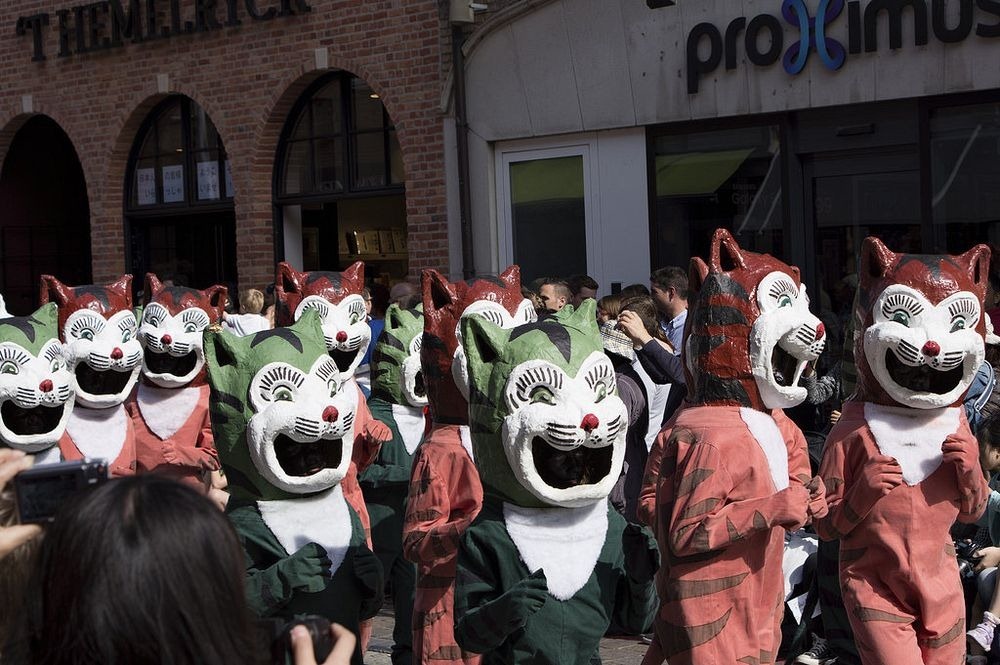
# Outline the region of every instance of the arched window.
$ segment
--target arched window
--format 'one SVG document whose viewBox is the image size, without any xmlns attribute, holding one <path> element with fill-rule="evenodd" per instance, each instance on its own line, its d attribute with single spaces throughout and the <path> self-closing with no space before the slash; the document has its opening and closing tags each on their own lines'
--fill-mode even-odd
<svg viewBox="0 0 1000 665">
<path fill-rule="evenodd" d="M 292 109 L 279 142 L 274 185 L 278 227 L 283 228 L 284 258 L 303 269 L 336 269 L 359 259 L 372 265 L 372 273 L 400 278 L 406 275 L 407 265 L 404 178 L 401 153 L 395 128 L 379 97 L 366 82 L 345 72 L 335 72 L 318 80 L 305 91 Z"/>
<path fill-rule="evenodd" d="M 235 221 L 231 167 L 221 138 L 214 124 L 202 108 L 186 96 L 170 96 L 152 110 L 137 135 L 126 174 L 125 212 L 130 269 L 138 276 L 150 271 L 179 285 L 201 288 L 217 283 L 226 284 L 235 291 L 236 275 Z M 135 280 L 135 288 L 141 288 L 142 280 Z"/>
</svg>

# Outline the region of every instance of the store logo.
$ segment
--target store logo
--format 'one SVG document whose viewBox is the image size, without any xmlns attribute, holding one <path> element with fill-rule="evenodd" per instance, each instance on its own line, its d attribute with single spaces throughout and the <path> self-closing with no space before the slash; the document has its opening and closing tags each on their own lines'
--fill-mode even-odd
<svg viewBox="0 0 1000 665">
<path fill-rule="evenodd" d="M 841 69 L 850 55 L 875 52 L 879 49 L 879 21 L 884 15 L 888 29 L 888 48 L 895 51 L 903 47 L 904 21 L 912 21 L 913 45 L 927 45 L 930 32 L 941 43 L 956 43 L 964 41 L 972 34 L 982 38 L 1000 38 L 1000 0 L 870 0 L 863 9 L 861 0 L 820 0 L 814 18 L 804 0 L 782 0 L 780 16 L 798 32 L 798 39 L 785 49 L 785 27 L 778 17 L 768 14 L 759 15 L 749 20 L 745 17 L 736 18 L 722 31 L 710 22 L 696 24 L 688 35 L 686 53 L 688 94 L 698 93 L 702 78 L 716 71 L 724 61 L 726 70 L 737 70 L 741 55 L 754 66 L 767 67 L 781 60 L 787 73 L 797 75 L 805 69 L 811 52 L 815 51 L 824 66 L 835 71 Z M 846 6 L 847 12 L 846 28 L 847 46 L 830 36 L 829 29 L 841 16 Z M 975 22 L 977 8 L 986 21 Z"/>
<path fill-rule="evenodd" d="M 789 24 L 798 27 L 802 36 L 801 40 L 793 43 L 785 53 L 783 59 L 783 67 L 789 74 L 796 75 L 804 69 L 812 49 L 816 51 L 822 62 L 827 68 L 836 71 L 843 65 L 846 59 L 845 47 L 838 41 L 827 36 L 826 26 L 834 21 L 842 12 L 845 4 L 845 0 L 820 0 L 816 18 L 810 17 L 808 9 L 803 0 L 784 0 L 782 4 L 782 15 Z"/>
</svg>

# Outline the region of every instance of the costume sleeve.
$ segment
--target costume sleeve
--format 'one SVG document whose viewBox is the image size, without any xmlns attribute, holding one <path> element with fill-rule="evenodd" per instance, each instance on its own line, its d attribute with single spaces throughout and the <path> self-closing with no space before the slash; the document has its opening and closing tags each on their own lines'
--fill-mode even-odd
<svg viewBox="0 0 1000 665">
<path fill-rule="evenodd" d="M 654 383 L 661 384 L 673 383 L 682 385 L 686 383 L 682 361 L 680 356 L 672 354 L 654 339 L 648 342 L 641 348 L 636 351 L 637 356 L 643 368 Z"/>
<path fill-rule="evenodd" d="M 457 510 L 458 506 L 453 504 L 451 493 L 444 479 L 421 447 L 417 452 L 413 465 L 403 529 L 403 551 L 405 558 L 415 563 L 433 567 L 454 558 L 462 534 L 473 518 L 473 512 Z"/>
<path fill-rule="evenodd" d="M 963 426 L 948 438 L 956 438 L 962 441 L 962 447 L 965 458 L 963 464 L 970 471 L 963 473 L 956 468 L 958 486 L 962 497 L 957 521 L 967 524 L 975 523 L 985 512 L 991 491 L 981 468 L 979 457 L 979 445 L 968 426 Z"/>
<path fill-rule="evenodd" d="M 410 480 L 411 472 L 410 467 L 394 464 L 386 464 L 374 463 L 364 470 L 360 477 L 360 481 L 363 486 L 376 489 L 407 484 Z M 387 445 L 402 445 L 394 440 Z"/>
<path fill-rule="evenodd" d="M 668 427 L 658 434 L 650 451 L 647 459 L 642 486 L 638 497 L 637 510 L 637 517 L 639 522 L 655 529 L 656 519 L 656 493 L 660 475 L 660 468 L 667 442 L 670 437 L 672 429 Z"/>
<path fill-rule="evenodd" d="M 847 460 L 847 441 L 828 439 L 824 452 L 819 472 L 825 484 L 828 513 L 826 517 L 814 520 L 814 526 L 819 536 L 825 540 L 837 540 L 848 534 L 870 511 L 874 503 L 862 506 L 857 505 L 860 498 L 851 483 L 854 474 Z"/>
<path fill-rule="evenodd" d="M 793 498 L 789 490 L 802 489 L 793 486 L 769 496 L 730 502 L 729 496 L 736 484 L 726 467 L 718 449 L 710 443 L 702 442 L 691 445 L 683 462 L 679 463 L 674 480 L 677 484 L 667 532 L 670 549 L 677 556 L 690 556 L 724 548 L 756 532 L 768 530 L 788 519 Z"/>
<path fill-rule="evenodd" d="M 352 460 L 355 464 L 359 474 L 363 473 L 373 462 L 378 455 L 382 442 L 377 440 L 372 440 L 364 434 L 369 424 L 375 421 L 359 387 L 358 389 L 358 403 L 356 412 L 354 429 L 356 433 L 352 455 Z"/>
<path fill-rule="evenodd" d="M 211 427 L 210 415 L 206 409 L 203 420 L 193 445 L 178 445 L 172 442 L 164 442 L 164 457 L 166 461 L 173 465 L 197 468 L 203 470 L 214 471 L 220 469 L 220 462 L 214 446 L 214 438 Z"/>
<path fill-rule="evenodd" d="M 651 576 L 645 580 L 635 580 L 630 573 L 630 567 L 626 565 L 627 557 L 623 555 L 615 563 L 615 569 L 618 574 L 618 586 L 615 599 L 614 618 L 616 624 L 634 633 L 645 633 L 652 623 L 656 613 L 658 602 L 654 584 Z M 635 545 L 643 551 L 636 554 L 645 557 L 658 566 L 659 562 L 657 543 L 648 529 L 644 528 L 638 531 L 641 536 Z"/>
<path fill-rule="evenodd" d="M 353 565 L 356 578 L 363 591 L 359 612 L 359 616 L 362 620 L 370 618 L 376 615 L 381 607 L 383 599 L 381 591 L 384 587 L 384 574 L 382 566 L 378 559 L 363 540 L 355 546 Z"/>
<path fill-rule="evenodd" d="M 485 653 L 498 648 L 510 634 L 522 628 L 526 622 L 543 604 L 547 595 L 544 575 L 541 571 L 521 580 L 505 592 L 501 592 L 500 583 L 495 573 L 499 568 L 492 559 L 492 552 L 480 546 L 473 534 L 466 534 L 459 551 L 456 577 L 455 606 L 456 621 L 454 631 L 457 644 L 464 650 L 476 653 Z"/>
<path fill-rule="evenodd" d="M 792 421 L 782 414 L 783 418 L 788 422 L 781 428 L 783 433 L 788 452 L 789 482 L 804 485 L 808 484 L 812 477 L 811 468 L 808 451 L 808 445 L 802 432 Z"/>
</svg>

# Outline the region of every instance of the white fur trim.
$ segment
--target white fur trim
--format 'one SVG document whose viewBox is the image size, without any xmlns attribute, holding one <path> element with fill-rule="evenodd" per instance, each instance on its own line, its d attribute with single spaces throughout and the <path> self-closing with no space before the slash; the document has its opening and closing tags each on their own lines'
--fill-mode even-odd
<svg viewBox="0 0 1000 665">
<path fill-rule="evenodd" d="M 740 414 L 742 419 L 747 426 L 751 434 L 756 440 L 767 460 L 771 477 L 777 491 L 785 489 L 789 486 L 788 467 L 788 450 L 783 437 L 777 425 L 770 414 L 747 408 L 740 408 Z"/>
<path fill-rule="evenodd" d="M 199 404 L 203 389 L 199 387 L 172 389 L 155 387 L 140 383 L 137 393 L 137 404 L 146 424 L 153 433 L 162 440 L 169 439 L 185 424 Z"/>
<path fill-rule="evenodd" d="M 422 407 L 413 407 L 392 403 L 391 408 L 393 417 L 408 454 L 412 455 L 422 439 L 425 427 L 425 420 Z"/>
<path fill-rule="evenodd" d="M 110 465 L 118 458 L 126 439 L 128 415 L 123 405 L 118 405 L 111 408 L 93 409 L 77 406 L 70 415 L 66 427 L 67 432 L 84 457 L 94 459 L 105 459 Z"/>
<path fill-rule="evenodd" d="M 472 444 L 470 427 L 462 425 L 458 427 L 461 444 L 468 454 L 470 458 L 474 461 L 473 445 Z"/>
<path fill-rule="evenodd" d="M 39 452 L 34 455 L 34 464 L 35 466 L 58 463 L 63 461 L 60 449 L 57 445 L 48 448 Z"/>
<path fill-rule="evenodd" d="M 528 508 L 504 503 L 504 520 L 508 532 L 526 566 L 532 574 L 541 568 L 545 573 L 549 594 L 561 601 L 569 600 L 586 584 L 593 572 L 605 543 L 608 527 L 607 502 L 597 502 L 580 508 Z"/>
<path fill-rule="evenodd" d="M 881 453 L 896 459 L 902 469 L 903 479 L 907 485 L 915 486 L 932 474 L 942 463 L 942 445 L 947 436 L 956 432 L 960 424 L 959 407 L 932 410 L 883 406 L 872 403 L 865 403 L 865 419 Z"/>
<path fill-rule="evenodd" d="M 256 502 L 262 518 L 287 553 L 292 554 L 308 543 L 313 542 L 323 547 L 332 563 L 330 571 L 332 577 L 344 560 L 351 542 L 352 528 L 350 512 L 340 484 L 326 492 L 302 498 Z"/>
</svg>

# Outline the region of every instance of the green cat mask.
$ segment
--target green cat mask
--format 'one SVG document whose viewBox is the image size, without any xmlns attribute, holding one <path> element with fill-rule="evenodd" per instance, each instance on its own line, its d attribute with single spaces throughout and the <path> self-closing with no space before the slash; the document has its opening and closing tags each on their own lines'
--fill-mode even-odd
<svg viewBox="0 0 1000 665">
<path fill-rule="evenodd" d="M 530 507 L 579 507 L 605 500 L 622 471 L 628 419 L 624 403 L 617 396 L 614 368 L 604 353 L 595 315 L 595 303 L 588 299 L 577 310 L 561 318 L 552 317 L 507 331 L 480 317 L 467 317 L 461 324 L 470 377 L 470 420 L 473 448 L 484 485 L 514 504 Z"/>
<path fill-rule="evenodd" d="M 372 385 L 372 396 L 390 403 L 422 408 L 428 403 L 426 389 L 421 368 L 420 355 L 424 322 L 422 305 L 405 311 L 394 304 L 389 306 L 385 318 L 385 327 L 376 344 L 372 357 L 373 378 Z"/>
<path fill-rule="evenodd" d="M 209 382 L 212 390 L 210 410 L 216 445 L 233 495 L 260 500 L 286 499 L 327 490 L 338 484 L 346 475 L 353 448 L 357 392 L 327 353 L 318 313 L 308 312 L 292 325 L 241 338 L 223 330 L 205 332 L 205 349 Z"/>
<path fill-rule="evenodd" d="M 74 404 L 72 384 L 73 378 L 64 361 L 58 330 L 58 308 L 55 303 L 48 303 L 27 317 L 11 317 L 0 320 L 0 443 L 30 453 L 38 453 L 55 445 L 63 434 Z"/>
</svg>

